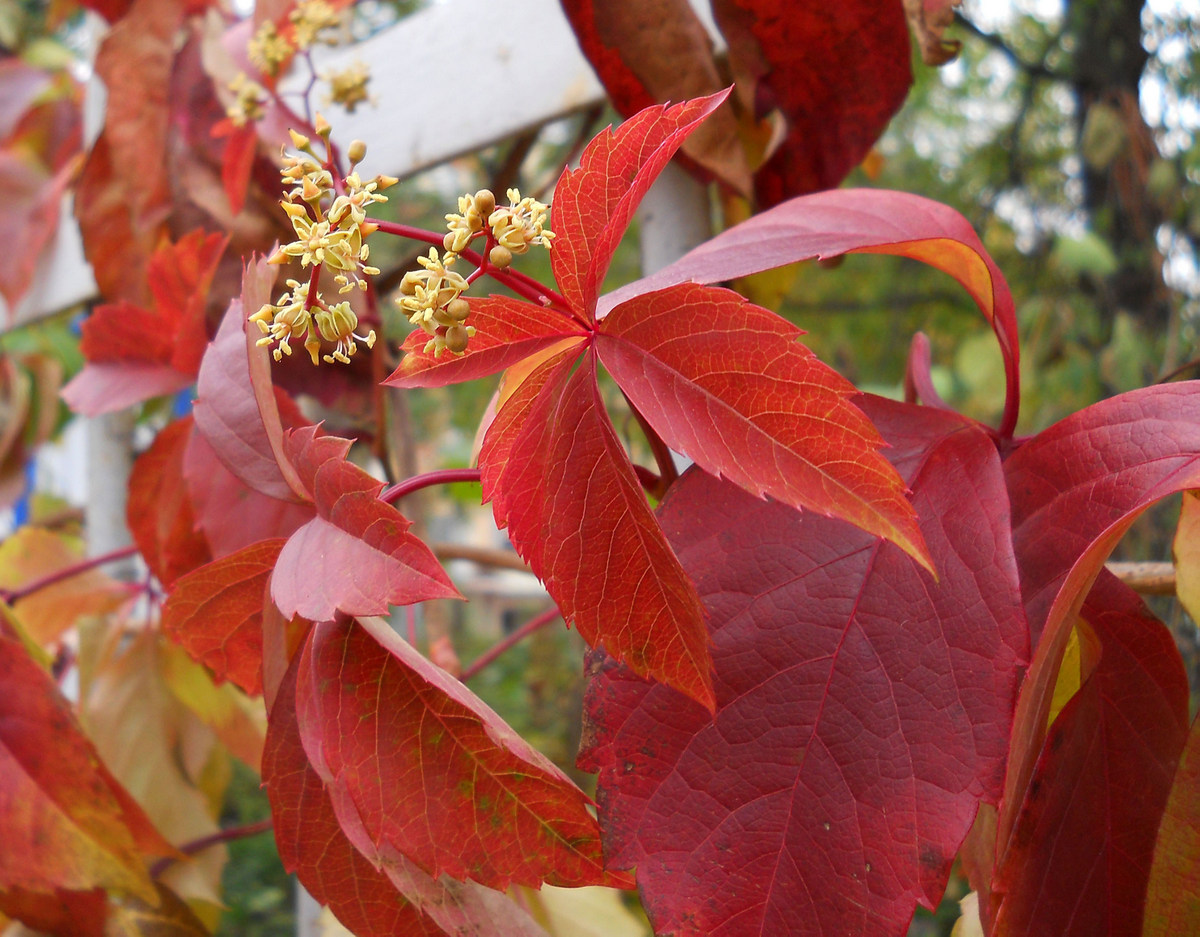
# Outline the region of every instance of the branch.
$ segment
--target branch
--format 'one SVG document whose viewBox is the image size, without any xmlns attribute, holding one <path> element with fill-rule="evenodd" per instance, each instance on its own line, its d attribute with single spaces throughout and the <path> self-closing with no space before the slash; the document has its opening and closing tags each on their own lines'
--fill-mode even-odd
<svg viewBox="0 0 1200 937">
<path fill-rule="evenodd" d="M 1007 57 L 1015 67 L 1033 77 L 1049 80 L 1067 80 L 1067 76 L 1062 75 L 1050 69 L 1042 62 L 1027 62 L 1001 37 L 995 34 L 985 32 L 956 10 L 955 15 L 955 23 L 981 40 L 987 45 L 999 51 Z"/>
<path fill-rule="evenodd" d="M 125 546 L 101 555 L 83 560 L 33 581 L 18 589 L 0 590 L 0 601 L 11 605 L 42 589 L 52 586 L 62 581 L 85 573 L 97 567 L 136 555 L 138 551 L 136 546 Z"/>
<path fill-rule="evenodd" d="M 464 682 L 474 676 L 508 650 L 524 639 L 562 616 L 557 607 L 553 607 L 530 620 L 490 648 L 464 669 L 458 678 Z"/>
<path fill-rule="evenodd" d="M 430 544 L 431 550 L 439 560 L 465 559 L 481 565 L 532 573 L 520 556 L 508 550 L 483 548 L 444 542 Z"/>
<path fill-rule="evenodd" d="M 1174 565 L 1169 562 L 1108 562 L 1105 568 L 1136 592 L 1148 595 L 1176 595 L 1176 574 Z"/>
<path fill-rule="evenodd" d="M 158 878 L 173 864 L 183 857 L 193 855 L 219 844 L 260 834 L 271 830 L 273 825 L 272 818 L 240 826 L 223 829 L 211 834 L 183 844 L 178 847 L 179 856 L 167 856 L 159 859 L 150 866 L 149 873 L 152 878 Z"/>
</svg>

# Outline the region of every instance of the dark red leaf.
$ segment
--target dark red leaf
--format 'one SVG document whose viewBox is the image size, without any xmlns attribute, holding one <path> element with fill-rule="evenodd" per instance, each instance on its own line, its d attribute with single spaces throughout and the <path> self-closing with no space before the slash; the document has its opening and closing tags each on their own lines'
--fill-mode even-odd
<svg viewBox="0 0 1200 937">
<path fill-rule="evenodd" d="M 754 175 L 759 205 L 767 208 L 795 195 L 836 187 L 867 154 L 905 98 L 912 81 L 910 42 L 901 3 L 879 3 L 874 0 L 849 0 L 835 4 L 801 4 L 779 0 L 714 0 L 713 13 L 729 44 L 729 57 L 735 81 L 762 114 L 778 108 L 786 122 L 786 140 Z"/>
<path fill-rule="evenodd" d="M 228 679 L 251 695 L 262 691 L 263 607 L 266 588 L 284 541 L 275 538 L 254 544 L 199 568 L 178 579 L 162 609 L 162 626 L 167 635 L 212 671 L 219 683 Z"/>
<path fill-rule="evenodd" d="M 341 808 L 338 816 L 350 840 L 369 857 L 384 843 L 436 878 L 444 874 L 502 889 L 513 883 L 537 886 L 543 883 L 574 886 L 610 882 L 602 863 L 598 826 L 588 811 L 589 799 L 552 763 L 529 746 L 465 686 L 428 661 L 379 620 L 344 621 L 316 624 L 303 654 L 297 680 L 297 710 L 304 747 L 315 770 L 335 794 L 334 805 L 354 805 L 352 824 Z"/>
<path fill-rule="evenodd" d="M 655 106 L 643 110 L 613 130 L 605 130 L 586 146 L 577 169 L 564 171 L 556 186 L 552 221 L 556 236 L 550 262 L 559 288 L 569 305 L 590 321 L 594 321 L 597 297 L 612 257 L 642 198 L 687 136 L 724 101 L 727 91 L 665 108 Z"/>
<path fill-rule="evenodd" d="M 305 756 L 296 719 L 295 697 L 297 660 L 285 677 L 271 711 L 262 764 L 262 779 L 271 805 L 276 843 L 285 869 L 296 874 L 302 884 L 319 901 L 330 906 L 335 915 L 359 937 L 392 937 L 398 935 L 441 937 L 445 933 L 401 896 L 383 871 L 375 867 L 352 846 L 340 828 L 324 786 Z"/>
<path fill-rule="evenodd" d="M 602 322 L 596 352 L 623 391 L 671 448 L 688 456 L 710 474 L 726 477 L 750 493 L 841 518 L 892 541 L 932 570 L 932 564 L 901 480 L 879 452 L 882 442 L 877 430 L 851 401 L 856 388 L 817 358 L 797 340 L 801 331 L 780 317 L 727 290 L 684 284 L 633 298 L 617 307 Z"/>
<path fill-rule="evenodd" d="M 623 448 L 606 416 L 596 383 L 596 359 L 590 350 L 574 374 L 570 351 L 553 359 L 519 388 L 501 408 L 486 437 L 480 457 L 484 498 L 492 501 L 498 525 L 508 528 L 513 545 L 543 582 L 565 616 L 591 645 L 601 645 L 640 674 L 668 683 L 710 707 L 712 700 L 709 654 L 699 599 L 655 520 Z"/>
<path fill-rule="evenodd" d="M 463 355 L 446 354 L 437 357 L 422 350 L 429 337 L 420 328 L 410 334 L 402 347 L 405 354 L 399 366 L 383 383 L 404 388 L 440 386 L 490 375 L 565 341 L 580 343 L 587 333 L 576 323 L 561 312 L 502 296 L 492 296 L 470 300 L 470 322 L 478 332 Z"/>
<path fill-rule="evenodd" d="M 634 296 L 684 282 L 717 283 L 810 258 L 827 258 L 846 253 L 885 253 L 917 259 L 951 275 L 965 287 L 995 331 L 1004 357 L 1008 386 L 1006 413 L 999 435 L 1007 436 L 1015 426 L 1019 384 L 1019 356 L 1015 308 L 1004 278 L 965 219 L 949 207 L 921 197 L 898 192 L 848 189 L 799 197 L 730 228 L 663 269 L 602 297 L 596 310 L 598 318 Z"/>
<path fill-rule="evenodd" d="M 1013 509 L 1013 538 L 1022 573 L 1022 591 L 1029 621 L 1038 644 L 1018 704 L 1005 796 L 998 829 L 998 856 L 1003 858 L 1046 736 L 1046 724 L 1063 650 L 1076 614 L 1111 550 L 1136 518 L 1148 505 L 1177 491 L 1200 487 L 1200 383 L 1185 382 L 1155 386 L 1105 400 L 1070 416 L 1022 445 L 1006 462 L 1006 476 Z"/>
<path fill-rule="evenodd" d="M 1007 522 L 1007 501 L 996 447 L 986 435 L 955 416 L 871 399 L 867 411 L 894 447 L 888 451 L 909 484 L 942 579 L 937 583 L 896 548 L 844 523 L 763 501 L 694 469 L 672 488 L 660 511 L 664 527 L 711 614 L 716 718 L 666 687 L 646 683 L 611 662 L 600 663 L 587 693 L 588 728 L 580 766 L 600 772 L 598 793 L 608 861 L 618 869 L 634 866 L 656 932 L 710 937 L 903 933 L 916 904 L 937 906 L 953 859 L 981 800 L 996 801 L 1001 790 L 1012 707 L 1027 640 Z"/>
<path fill-rule="evenodd" d="M 329 436 L 316 436 L 316 426 L 290 432 L 285 442 L 288 458 L 298 472 L 300 481 L 315 504 L 317 516 L 295 532 L 281 552 L 271 587 L 273 599 L 286 618 L 296 615 L 315 621 L 331 620 L 339 611 L 349 615 L 386 615 L 389 605 L 406 605 L 433 598 L 462 598 L 428 547 L 408 530 L 410 522 L 392 506 L 378 499 L 384 485 L 345 459 L 351 441 Z"/>
<path fill-rule="evenodd" d="M 583 52 L 597 74 L 616 110 L 626 117 L 652 105 L 689 99 L 716 92 L 728 84 L 714 56 L 713 44 L 706 27 L 687 0 L 563 0 L 562 6 Z M 683 144 L 683 153 L 745 197 L 751 192 L 749 169 L 739 133 L 738 121 L 728 100 L 715 111 L 711 119 Z"/>
<path fill-rule="evenodd" d="M 1057 937 L 1088 937 L 1099 934 L 1140 934 L 1156 832 L 1187 735 L 1188 681 L 1170 632 L 1146 610 L 1138 596 L 1107 573 L 1098 579 L 1082 608 L 1081 640 L 1097 645 L 1095 667 L 1051 725 L 1015 822 L 1012 837 L 991 885 L 996 912 L 990 933 L 998 937 L 1053 934 Z"/>
<path fill-rule="evenodd" d="M 210 561 L 212 557 L 203 535 L 198 532 L 183 473 L 184 454 L 192 432 L 191 416 L 175 421 L 160 432 L 148 450 L 135 461 L 129 480 L 129 494 L 126 509 L 127 522 L 138 548 L 151 571 L 167 589 L 182 575 Z"/>
</svg>

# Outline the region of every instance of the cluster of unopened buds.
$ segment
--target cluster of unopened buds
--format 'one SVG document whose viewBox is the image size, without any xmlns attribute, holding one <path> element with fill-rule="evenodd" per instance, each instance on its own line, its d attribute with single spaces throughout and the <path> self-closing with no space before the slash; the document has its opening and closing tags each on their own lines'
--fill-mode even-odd
<svg viewBox="0 0 1200 937">
<path fill-rule="evenodd" d="M 272 353 L 276 361 L 291 353 L 291 341 L 302 341 L 313 362 L 348 363 L 361 342 L 372 348 L 376 338 L 373 330 L 364 335 L 357 333 L 358 319 L 346 300 L 329 305 L 315 288 L 320 269 L 333 270 L 340 294 L 367 288 L 367 277 L 379 274 L 379 269 L 368 264 L 370 253 L 366 240 L 378 227 L 366 217 L 371 205 L 387 201 L 382 191 L 397 183 L 395 178 L 380 175 L 365 183 L 353 168 L 365 157 L 366 147 L 361 141 L 351 142 L 348 152 L 352 170 L 335 185 L 330 159 L 318 160 L 309 138 L 290 130 L 297 154 L 284 154 L 283 178 L 291 187 L 281 205 L 290 220 L 297 239 L 279 248 L 269 260 L 278 265 L 297 258 L 302 266 L 314 268 L 309 283 L 287 280 L 288 290 L 274 303 L 265 305 L 249 317 L 263 333 L 259 345 L 274 345 Z M 329 124 L 318 116 L 315 127 L 329 153 Z M 333 352 L 320 356 L 322 339 L 334 345 Z"/>
<path fill-rule="evenodd" d="M 509 206 L 497 206 L 494 194 L 487 188 L 458 198 L 458 213 L 446 214 L 448 232 L 443 239 L 444 254 L 439 255 L 437 248 L 430 248 L 428 256 L 417 259 L 423 269 L 407 273 L 400 284 L 401 295 L 396 302 L 412 323 L 423 329 L 430 337 L 423 350 L 438 356 L 444 351 L 462 355 L 476 329 L 466 324 L 470 304 L 460 296 L 469 288 L 470 280 L 452 270 L 461 252 L 477 237 L 483 235 L 491 245 L 486 263 L 501 270 L 511 265 L 514 254 L 525 254 L 533 244 L 550 248 L 554 233 L 545 227 L 549 207 L 533 198 L 523 198 L 517 189 L 508 189 Z"/>
</svg>

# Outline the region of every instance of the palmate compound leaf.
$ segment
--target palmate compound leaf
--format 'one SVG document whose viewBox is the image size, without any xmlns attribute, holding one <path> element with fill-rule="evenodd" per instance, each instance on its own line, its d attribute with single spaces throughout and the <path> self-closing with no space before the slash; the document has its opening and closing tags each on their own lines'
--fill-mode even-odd
<svg viewBox="0 0 1200 937">
<path fill-rule="evenodd" d="M 104 766 L 51 677 L 30 658 L 12 627 L 0 616 L 0 832 L 5 846 L 0 851 L 0 913 L 36 915 L 89 903 L 83 893 L 113 887 L 154 900 L 154 889 L 144 867 L 143 855 L 168 855 L 174 850 L 153 827 L 143 811 Z"/>
<path fill-rule="evenodd" d="M 882 442 L 877 430 L 851 401 L 858 391 L 797 341 L 801 331 L 777 315 L 729 291 L 690 283 L 635 297 L 615 308 L 603 321 L 595 343 L 600 359 L 624 392 L 671 448 L 688 456 L 710 474 L 723 476 L 751 493 L 846 520 L 871 533 L 889 539 L 933 569 L 913 511 L 891 465 L 879 452 Z"/>
<path fill-rule="evenodd" d="M 263 607 L 265 591 L 284 543 L 284 539 L 270 539 L 253 544 L 197 569 L 178 579 L 162 610 L 162 626 L 167 635 L 186 650 L 197 661 L 206 665 L 219 680 L 230 680 L 248 693 L 255 694 L 262 690 L 263 624 Z"/>
<path fill-rule="evenodd" d="M 399 853 L 434 878 L 445 875 L 502 889 L 512 884 L 620 884 L 625 877 L 604 872 L 597 823 L 588 811 L 589 798 L 546 758 L 529 746 L 472 692 L 415 651 L 380 619 L 344 620 L 315 624 L 302 655 L 297 679 L 296 706 L 305 753 L 329 790 L 342 829 L 359 850 L 377 862 Z"/>
<path fill-rule="evenodd" d="M 994 916 L 989 933 L 999 937 L 1051 934 L 1061 937 L 1091 937 L 1098 934 L 1139 934 L 1156 833 L 1187 732 L 1188 680 L 1170 632 L 1148 612 L 1138 596 L 1107 573 L 1102 573 L 1086 599 L 1077 625 L 1091 665 L 1080 686 L 1050 726 L 1015 827 L 1009 850 L 991 885 Z"/>
<path fill-rule="evenodd" d="M 1200 383 L 1184 382 L 1144 388 L 1106 400 L 1071 415 L 1022 445 L 1004 464 L 1013 513 L 1013 540 L 1022 574 L 1023 600 L 1037 647 L 1018 701 L 1002 811 L 999 816 L 996 846 L 997 874 L 1003 876 L 1014 846 L 1014 832 L 1028 795 L 1033 774 L 1047 739 L 1047 721 L 1063 654 L 1076 614 L 1114 545 L 1146 507 L 1175 492 L 1200 487 Z"/>
<path fill-rule="evenodd" d="M 351 440 L 319 435 L 315 425 L 291 431 L 284 443 L 287 458 L 314 505 L 316 516 L 293 533 L 280 553 L 271 582 L 271 597 L 285 617 L 301 616 L 314 621 L 332 620 L 339 611 L 348 615 L 386 615 L 389 605 L 405 605 L 436 598 L 462 598 L 428 547 L 408 530 L 410 523 L 398 510 L 378 498 L 384 484 L 345 459 Z"/>
<path fill-rule="evenodd" d="M 936 906 L 955 854 L 981 800 L 995 802 L 1001 790 L 1012 705 L 1028 644 L 1009 534 L 1007 501 L 996 448 L 982 431 L 941 413 L 868 399 L 868 412 L 893 447 L 888 452 L 909 484 L 941 577 L 937 583 L 893 546 L 843 523 L 761 500 L 693 469 L 670 491 L 659 514 L 710 613 L 718 706 L 715 717 L 666 687 L 641 681 L 611 662 L 594 662 L 581 767 L 599 771 L 598 794 L 609 865 L 635 868 L 656 932 L 709 937 L 903 934 L 916 904 Z"/>
</svg>

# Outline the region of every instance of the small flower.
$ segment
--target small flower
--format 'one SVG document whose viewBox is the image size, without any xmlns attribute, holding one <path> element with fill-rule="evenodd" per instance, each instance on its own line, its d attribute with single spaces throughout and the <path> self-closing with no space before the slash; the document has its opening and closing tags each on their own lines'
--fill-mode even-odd
<svg viewBox="0 0 1200 937">
<path fill-rule="evenodd" d="M 449 253 L 439 257 L 437 250 L 431 247 L 427 257 L 419 257 L 418 262 L 423 269 L 406 273 L 401 283 L 401 295 L 396 302 L 403 311 L 409 315 L 410 322 L 421 327 L 430 335 L 434 335 L 439 327 L 434 314 L 458 298 L 470 286 L 460 274 L 449 269 L 457 259 L 457 254 Z"/>
<path fill-rule="evenodd" d="M 326 309 L 319 310 L 314 317 L 317 328 L 324 339 L 336 343 L 335 350 L 330 354 L 323 356 L 323 360 L 331 364 L 336 362 L 348 363 L 357 350 L 357 342 L 364 342 L 371 349 L 377 339 L 374 330 L 370 330 L 365 336 L 355 333 L 358 321 L 348 302 L 340 302 Z"/>
<path fill-rule="evenodd" d="M 549 249 L 554 233 L 544 227 L 548 211 L 548 206 L 532 198 L 522 198 L 518 189 L 511 188 L 506 192 L 510 201 L 510 206 L 496 208 L 488 217 L 487 222 L 497 243 L 515 254 L 524 254 L 532 244 L 539 244 Z"/>
<path fill-rule="evenodd" d="M 455 253 L 462 251 L 478 232 L 482 231 L 487 217 L 494 209 L 494 196 L 489 190 L 483 189 L 472 196 L 468 194 L 459 197 L 458 202 L 459 214 L 447 214 L 445 218 L 449 232 L 443 242 L 444 248 Z"/>
<path fill-rule="evenodd" d="M 308 307 L 309 285 L 300 283 L 292 278 L 286 282 L 289 290 L 281 295 L 277 303 L 264 305 L 255 313 L 249 317 L 249 321 L 254 322 L 265 336 L 257 341 L 258 346 L 279 343 L 271 352 L 275 360 L 279 362 L 284 354 L 292 354 L 290 341 L 304 339 L 312 324 L 312 317 Z M 317 363 L 315 350 L 310 350 L 313 363 Z M 304 347 L 309 348 L 307 340 Z"/>
<path fill-rule="evenodd" d="M 251 62 L 263 74 L 274 77 L 278 75 L 283 64 L 289 60 L 294 51 L 292 44 L 278 32 L 274 22 L 267 20 L 260 25 L 248 45 L 248 56 Z"/>
<path fill-rule="evenodd" d="M 358 105 L 369 100 L 367 85 L 370 80 L 369 68 L 364 64 L 357 61 L 341 71 L 331 72 L 323 76 L 330 86 L 330 100 L 344 107 L 348 112 L 353 113 Z"/>
</svg>

